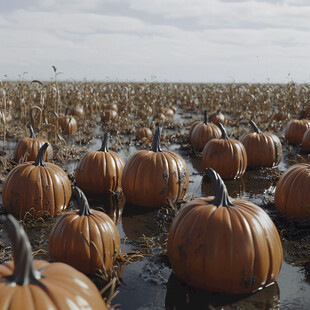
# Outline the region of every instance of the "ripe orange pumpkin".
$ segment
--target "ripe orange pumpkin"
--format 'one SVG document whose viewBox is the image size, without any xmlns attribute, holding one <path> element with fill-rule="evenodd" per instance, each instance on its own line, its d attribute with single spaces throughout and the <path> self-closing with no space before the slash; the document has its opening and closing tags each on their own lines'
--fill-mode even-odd
<svg viewBox="0 0 310 310">
<path fill-rule="evenodd" d="M 233 139 L 228 138 L 226 131 L 222 124 L 219 121 L 218 125 L 222 133 L 222 137 L 219 139 L 213 139 L 208 142 L 205 146 L 202 153 L 202 168 L 205 169 L 209 167 L 214 169 L 222 178 L 227 179 L 234 179 L 238 178 L 243 175 L 246 170 L 247 166 L 247 154 L 245 149 L 243 145 L 240 141 Z"/>
<path fill-rule="evenodd" d="M 169 119 L 173 119 L 174 115 L 174 110 L 170 109 L 172 108 L 162 107 L 160 110 L 160 111 L 165 117 Z"/>
<path fill-rule="evenodd" d="M 193 126 L 194 126 L 192 130 L 190 130 L 190 135 L 189 137 L 190 141 L 196 150 L 201 151 L 204 147 L 211 139 L 216 138 L 220 138 L 221 136 L 221 131 L 219 127 L 212 123 L 209 123 L 208 120 L 207 110 L 205 110 L 204 115 L 204 123 L 194 123 Z"/>
<path fill-rule="evenodd" d="M 125 165 L 121 181 L 123 192 L 127 202 L 135 205 L 159 208 L 169 200 L 173 203 L 180 202 L 188 190 L 189 180 L 189 176 L 186 164 L 180 156 L 170 151 L 163 151 L 160 146 L 161 127 L 158 127 L 155 132 L 151 150 L 141 150 L 132 155 L 128 160 Z"/>
<path fill-rule="evenodd" d="M 223 124 L 225 124 L 225 117 L 221 111 L 221 108 L 216 111 L 211 113 L 209 117 L 209 121 L 217 125 L 218 125 L 219 122 Z"/>
<path fill-rule="evenodd" d="M 11 215 L 7 215 L 4 223 L 13 247 L 13 260 L 0 265 L 0 309 L 30 309 L 34 310 L 53 309 L 60 309 L 64 310 L 77 309 L 84 309 L 105 310 L 107 307 L 102 298 L 98 290 L 91 280 L 83 274 L 68 265 L 61 263 L 51 263 L 41 260 L 33 260 L 30 242 L 21 224 Z"/>
<path fill-rule="evenodd" d="M 277 229 L 268 215 L 259 207 L 249 201 L 238 199 L 231 199 L 228 195 L 225 185 L 219 175 L 213 169 L 209 168 L 205 171 L 213 183 L 215 190 L 215 196 L 196 199 L 187 203 L 180 211 L 173 221 L 170 230 L 168 238 L 168 257 L 173 270 L 179 278 L 192 286 L 207 290 L 223 292 L 231 294 L 244 294 L 253 292 L 276 281 L 281 268 L 283 256 L 281 241 Z"/>
<path fill-rule="evenodd" d="M 117 118 L 118 116 L 118 115 L 117 111 L 111 109 L 109 110 L 105 110 L 101 115 L 101 119 L 103 122 L 106 121 L 110 121 Z"/>
<path fill-rule="evenodd" d="M 81 118 L 85 116 L 85 112 L 83 106 L 79 104 L 78 104 L 74 106 L 70 109 L 70 115 L 77 116 L 79 118 Z"/>
<path fill-rule="evenodd" d="M 59 125 L 62 130 L 64 134 L 70 135 L 71 134 L 75 134 L 77 131 L 77 123 L 74 117 L 72 116 L 66 115 L 68 116 L 62 116 L 58 118 Z"/>
<path fill-rule="evenodd" d="M 88 152 L 80 161 L 75 171 L 75 177 L 78 187 L 87 194 L 108 194 L 119 191 L 121 187 L 121 179 L 125 163 L 121 157 L 116 153 L 108 150 L 107 146 L 108 138 L 108 134 L 105 133 L 101 148 L 97 151 Z"/>
<path fill-rule="evenodd" d="M 41 138 L 36 138 L 32 127 L 29 123 L 28 127 L 30 131 L 30 138 L 26 137 L 18 141 L 14 151 L 14 155 L 13 156 L 14 160 L 18 162 L 21 158 L 24 158 L 26 162 L 27 161 L 35 161 L 36 158 L 38 154 L 39 149 L 43 146 L 43 144 L 49 142 L 45 139 Z M 53 156 L 53 149 L 51 145 L 49 144 L 44 156 L 44 160 L 48 160 L 52 158 Z"/>
<path fill-rule="evenodd" d="M 251 119 L 250 123 L 254 130 L 254 133 L 248 133 L 242 136 L 240 139 L 246 150 L 247 156 L 248 166 L 268 167 L 272 167 L 277 165 L 280 163 L 282 156 L 282 147 L 280 139 L 275 135 L 271 133 L 267 132 L 262 132 Z"/>
<path fill-rule="evenodd" d="M 310 129 L 307 129 L 303 136 L 302 141 L 302 149 L 307 152 L 310 152 Z"/>
<path fill-rule="evenodd" d="M 52 163 L 45 163 L 43 159 L 49 144 L 45 143 L 39 151 L 35 162 L 32 161 L 19 164 L 8 174 L 3 186 L 2 196 L 4 208 L 7 212 L 12 214 L 19 219 L 23 219 L 29 212 L 34 218 L 46 215 L 54 216 L 62 212 L 67 208 L 71 195 L 71 188 L 70 181 L 64 171 L 59 167 Z"/>
<path fill-rule="evenodd" d="M 294 145 L 302 143 L 302 139 L 304 134 L 306 130 L 310 128 L 310 120 L 303 120 L 305 113 L 306 112 L 302 111 L 299 120 L 295 119 L 292 120 L 287 123 L 285 130 L 285 140 L 290 144 Z"/>
<path fill-rule="evenodd" d="M 310 192 L 308 186 L 310 186 L 310 164 L 295 164 L 286 171 L 280 178 L 276 186 L 275 195 L 274 200 L 276 208 L 280 211 L 287 217 L 291 219 L 300 220 L 309 218 L 310 214 Z"/>
<path fill-rule="evenodd" d="M 141 127 L 143 128 L 139 128 L 136 133 L 136 138 L 138 141 L 144 139 L 142 138 L 149 140 L 151 140 L 153 135 L 151 129 L 146 127 Z"/>
<path fill-rule="evenodd" d="M 98 270 L 109 270 L 113 265 L 115 258 L 120 252 L 120 239 L 118 231 L 114 223 L 108 215 L 103 212 L 90 209 L 88 202 L 83 192 L 78 187 L 73 187 L 73 195 L 76 197 L 79 209 L 64 213 L 58 220 L 51 231 L 49 241 L 49 252 L 52 260 L 66 263 L 72 266 L 78 270 L 86 274 L 90 274 L 94 273 Z"/>
</svg>

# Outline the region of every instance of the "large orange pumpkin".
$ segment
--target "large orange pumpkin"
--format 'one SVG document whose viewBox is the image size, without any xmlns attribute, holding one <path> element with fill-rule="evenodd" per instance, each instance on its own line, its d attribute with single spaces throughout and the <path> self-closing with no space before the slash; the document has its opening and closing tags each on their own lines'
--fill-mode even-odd
<svg viewBox="0 0 310 310">
<path fill-rule="evenodd" d="M 295 164 L 286 171 L 280 178 L 276 186 L 275 195 L 274 200 L 276 208 L 289 218 L 298 220 L 309 219 L 310 215 L 310 192 L 308 186 L 310 186 L 310 164 Z"/>
<path fill-rule="evenodd" d="M 120 239 L 118 231 L 114 223 L 108 215 L 103 212 L 90 209 L 88 202 L 83 192 L 78 187 L 73 187 L 73 195 L 76 197 L 79 209 L 64 213 L 58 220 L 51 231 L 49 241 L 49 252 L 52 260 L 66 263 L 86 274 L 90 274 L 94 273 L 98 270 L 109 270 L 113 265 L 115 258 L 120 254 Z"/>
<path fill-rule="evenodd" d="M 173 270 L 179 278 L 192 286 L 207 290 L 223 292 L 233 294 L 241 294 L 250 293 L 275 282 L 281 268 L 283 255 L 281 241 L 275 225 L 270 218 L 262 209 L 251 202 L 239 199 L 231 199 L 228 194 L 224 183 L 218 174 L 209 167 L 206 171 L 215 188 L 215 197 L 198 198 L 186 204 L 180 211 L 172 223 L 168 238 L 168 257 Z"/>
<path fill-rule="evenodd" d="M 240 139 L 246 150 L 247 156 L 248 166 L 267 167 L 272 167 L 277 165 L 280 163 L 282 156 L 282 147 L 280 139 L 275 135 L 271 133 L 267 132 L 262 132 L 251 119 L 250 123 L 254 130 L 254 132 L 243 135 Z"/>
<path fill-rule="evenodd" d="M 226 131 L 222 124 L 219 121 L 218 125 L 222 133 L 222 137 L 219 139 L 213 139 L 208 142 L 205 146 L 202 153 L 202 168 L 205 169 L 209 167 L 213 168 L 217 172 L 219 173 L 222 178 L 227 179 L 234 179 L 238 178 L 243 175 L 246 170 L 247 166 L 247 156 L 246 151 L 243 145 L 240 141 L 233 139 L 228 138 Z"/>
<path fill-rule="evenodd" d="M 71 195 L 71 188 L 70 181 L 64 171 L 59 167 L 52 163 L 45 163 L 43 159 L 46 150 L 49 144 L 45 143 L 39 151 L 35 162 L 32 161 L 19 164 L 9 173 L 4 183 L 2 193 L 3 204 L 6 211 L 12 214 L 19 219 L 23 219 L 28 213 L 35 217 L 46 216 L 44 215 L 54 216 L 64 211 L 68 205 Z"/>
<path fill-rule="evenodd" d="M 126 163 L 124 169 L 121 182 L 123 192 L 127 202 L 136 205 L 160 208 L 169 199 L 171 203 L 175 203 L 181 201 L 188 189 L 189 181 L 189 176 L 187 167 L 183 159 L 178 155 L 170 151 L 161 150 L 160 143 L 161 128 L 158 127 L 154 135 L 153 142 L 151 150 L 142 150 L 137 152 L 130 157 Z"/>
<path fill-rule="evenodd" d="M 204 115 L 204 123 L 197 123 L 193 124 L 193 128 L 194 129 L 190 130 L 190 135 L 189 137 L 190 141 L 196 150 L 201 151 L 204 147 L 211 139 L 216 138 L 220 138 L 221 136 L 221 132 L 220 128 L 213 123 L 209 123 L 208 120 L 207 110 L 205 110 Z"/>
<path fill-rule="evenodd" d="M 14 160 L 18 162 L 22 157 L 26 161 L 35 161 L 36 158 L 38 154 L 39 149 L 43 146 L 43 144 L 48 142 L 48 141 L 42 138 L 36 138 L 33 129 L 31 125 L 29 123 L 28 127 L 30 131 L 30 138 L 26 137 L 18 141 L 14 151 Z M 53 149 L 51 145 L 49 144 L 44 156 L 44 160 L 48 160 L 52 158 L 53 156 Z"/>
<path fill-rule="evenodd" d="M 10 215 L 7 215 L 5 223 L 6 228 L 13 247 L 13 260 L 0 265 L 0 309 L 51 310 L 89 309 L 98 310 L 105 310 L 107 307 L 102 298 L 98 290 L 91 280 L 83 274 L 68 265 L 61 263 L 50 263 L 46 261 L 38 260 L 33 260 L 30 242 L 21 224 Z"/>
<path fill-rule="evenodd" d="M 75 171 L 75 177 L 78 187 L 87 194 L 108 194 L 119 191 L 121 184 L 121 179 L 125 163 L 121 157 L 116 153 L 108 150 L 107 144 L 108 140 L 108 134 L 105 133 L 101 148 L 97 151 L 88 152 L 80 161 Z"/>
</svg>

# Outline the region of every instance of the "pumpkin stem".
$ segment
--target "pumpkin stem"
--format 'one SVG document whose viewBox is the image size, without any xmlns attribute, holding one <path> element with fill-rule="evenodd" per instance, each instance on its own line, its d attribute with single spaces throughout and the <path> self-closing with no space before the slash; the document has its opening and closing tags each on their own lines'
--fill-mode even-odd
<svg viewBox="0 0 310 310">
<path fill-rule="evenodd" d="M 79 210 L 78 214 L 81 216 L 90 216 L 92 213 L 87 199 L 85 195 L 82 190 L 75 186 L 73 186 L 72 191 L 72 196 L 76 198 Z"/>
<path fill-rule="evenodd" d="M 220 129 L 222 134 L 221 139 L 228 139 L 227 133 L 225 128 L 224 127 L 221 123 L 222 122 L 218 122 L 218 126 Z"/>
<path fill-rule="evenodd" d="M 47 149 L 49 145 L 48 143 L 44 143 L 44 144 L 40 149 L 38 152 L 38 154 L 36 158 L 36 160 L 34 164 L 36 166 L 44 166 L 42 167 L 46 166 L 46 163 L 44 161 L 44 157 L 46 150 Z"/>
<path fill-rule="evenodd" d="M 98 151 L 107 152 L 109 152 L 107 145 L 108 139 L 108 134 L 107 131 L 104 135 L 104 139 L 103 139 L 101 147 Z"/>
<path fill-rule="evenodd" d="M 261 134 L 262 132 L 257 126 L 254 121 L 252 121 L 251 119 L 250 124 L 254 130 L 257 134 Z"/>
<path fill-rule="evenodd" d="M 9 238 L 12 244 L 13 250 L 14 266 L 14 270 L 13 274 L 5 277 L 12 285 L 15 284 L 25 286 L 32 284 L 37 285 L 46 290 L 46 287 L 38 280 L 44 277 L 40 272 L 34 268 L 32 254 L 31 246 L 28 238 L 22 226 L 11 214 L 7 214 L 5 218 L 4 224 Z"/>
<path fill-rule="evenodd" d="M 229 196 L 225 185 L 219 174 L 214 170 L 211 168 L 206 168 L 206 173 L 211 180 L 212 184 L 213 182 L 215 192 L 215 196 L 214 200 L 210 201 L 209 203 L 214 205 L 218 207 L 222 206 L 226 207 L 229 206 L 234 206 L 234 204 L 229 200 Z"/>
<path fill-rule="evenodd" d="M 34 133 L 33 128 L 30 123 L 29 125 L 28 123 L 28 126 L 27 126 L 30 132 L 30 138 L 34 138 L 35 139 L 36 138 Z"/>
<path fill-rule="evenodd" d="M 207 125 L 208 125 L 208 110 L 206 110 L 208 109 L 204 110 L 204 124 Z"/>
<path fill-rule="evenodd" d="M 162 150 L 160 146 L 160 138 L 162 130 L 162 129 L 159 125 L 156 130 L 154 136 L 152 144 L 152 151 L 155 152 L 162 152 Z"/>
</svg>

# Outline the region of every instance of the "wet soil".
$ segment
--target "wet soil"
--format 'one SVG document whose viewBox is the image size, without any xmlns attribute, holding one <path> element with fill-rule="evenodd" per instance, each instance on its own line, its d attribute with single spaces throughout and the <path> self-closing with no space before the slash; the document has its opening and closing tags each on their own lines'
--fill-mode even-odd
<svg viewBox="0 0 310 310">
<path fill-rule="evenodd" d="M 204 182 L 200 154 L 192 150 L 187 140 L 189 120 L 192 114 L 181 110 L 175 117 L 177 126 L 172 126 L 164 129 L 168 139 L 162 146 L 182 156 L 188 166 L 190 177 L 190 186 L 184 202 L 176 206 L 159 209 L 153 209 L 138 207 L 127 204 L 120 193 L 116 198 L 90 197 L 89 201 L 91 207 L 107 212 L 116 223 L 122 240 L 123 252 L 136 251 L 144 256 L 124 266 L 119 285 L 117 289 L 118 293 L 111 303 L 118 309 L 256 309 L 310 309 L 310 223 L 289 221 L 282 216 L 274 207 L 273 198 L 276 184 L 282 172 L 297 161 L 307 160 L 307 154 L 302 154 L 297 147 L 288 147 L 284 145 L 282 161 L 278 167 L 270 169 L 248 169 L 242 179 L 225 181 L 230 196 L 249 200 L 258 205 L 266 211 L 275 223 L 282 239 L 284 258 L 282 268 L 276 283 L 253 294 L 247 295 L 229 295 L 199 290 L 188 286 L 176 277 L 169 266 L 166 245 L 170 224 L 180 208 L 188 201 L 194 198 L 213 195 L 213 185 L 209 182 Z M 37 223 L 30 222 L 26 223 L 25 227 L 31 242 L 35 256 L 42 259 L 49 259 L 48 250 L 48 235 L 56 219 L 47 219 Z M 123 143 L 121 147 L 114 140 L 110 141 L 113 149 L 113 144 L 125 161 L 127 156 L 142 148 L 147 147 L 147 143 L 136 143 L 132 134 L 121 136 Z M 0 252 L 2 261 L 12 254 L 6 234 L 1 230 L 0 235 Z M 70 176 L 73 182 L 73 173 L 79 159 L 71 156 L 70 160 L 64 161 L 61 165 Z M 95 137 L 84 149 L 88 151 L 98 149 L 101 143 L 100 139 Z M 16 141 L 10 140 L 7 145 L 6 156 L 10 157 L 13 152 Z M 93 129 L 97 133 L 102 133 L 103 129 L 99 127 Z M 67 137 L 68 144 L 73 143 L 73 138 Z M 283 131 L 278 134 L 283 139 Z M 69 208 L 75 208 L 73 202 Z"/>
</svg>

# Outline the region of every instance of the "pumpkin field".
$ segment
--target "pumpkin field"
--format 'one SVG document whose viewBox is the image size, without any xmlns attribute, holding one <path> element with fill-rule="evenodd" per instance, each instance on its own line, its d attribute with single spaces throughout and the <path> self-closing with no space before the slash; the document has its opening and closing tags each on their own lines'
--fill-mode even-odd
<svg viewBox="0 0 310 310">
<path fill-rule="evenodd" d="M 19 80 L 0 82 L 0 186 L 1 190 L 0 255 L 0 309 L 184 309 L 310 309 L 310 119 L 310 85 L 290 82 L 286 84 L 201 84 L 145 82 L 98 82 L 58 81 L 55 67 L 55 78 L 48 82 Z"/>
</svg>

